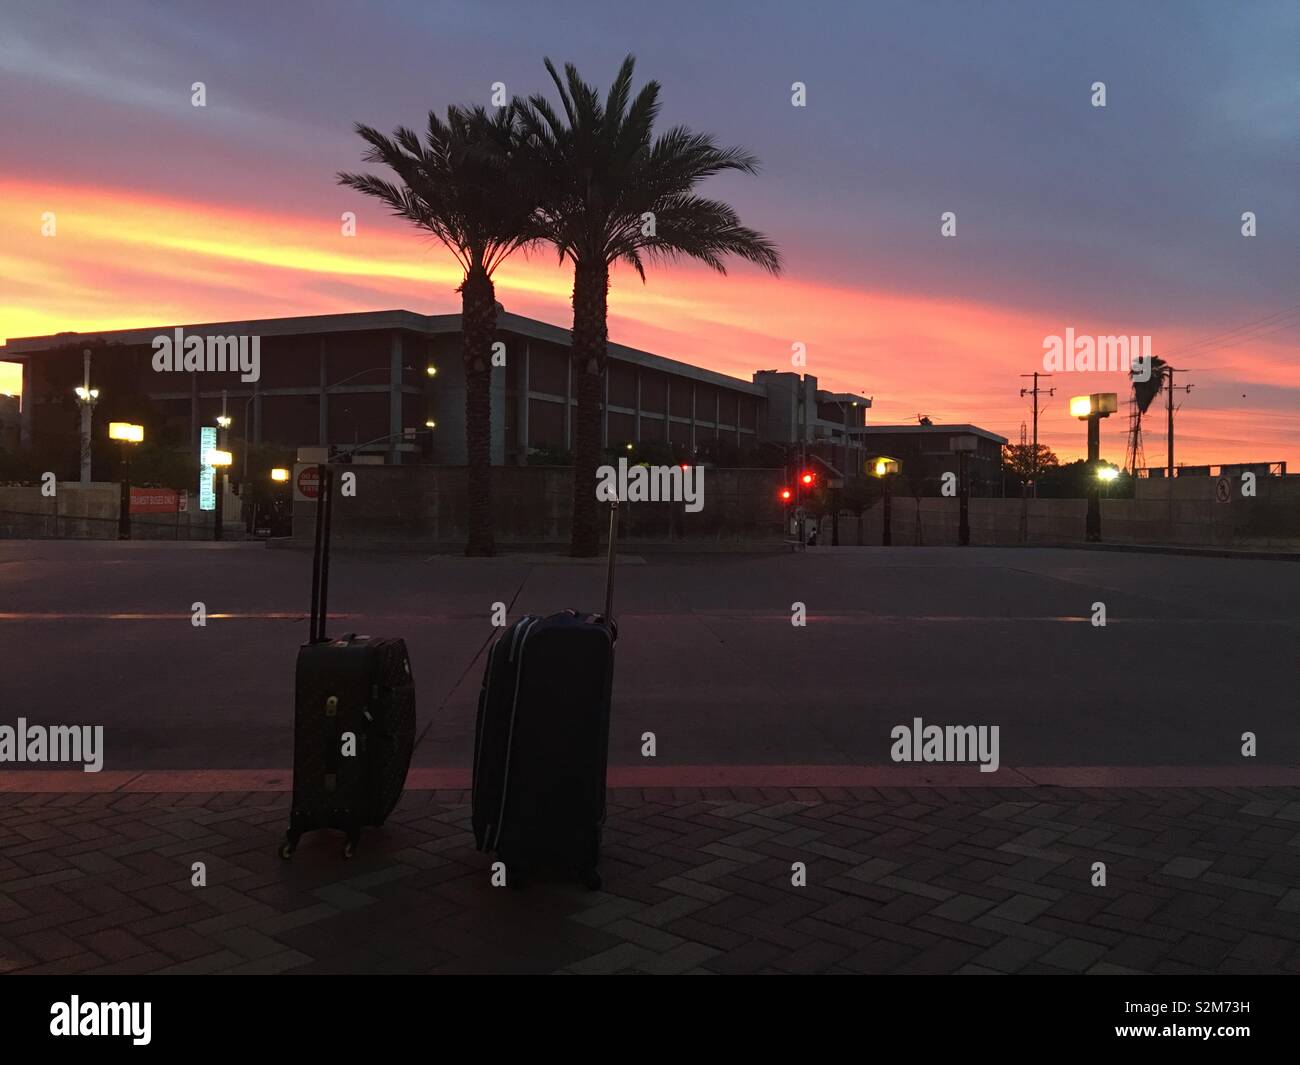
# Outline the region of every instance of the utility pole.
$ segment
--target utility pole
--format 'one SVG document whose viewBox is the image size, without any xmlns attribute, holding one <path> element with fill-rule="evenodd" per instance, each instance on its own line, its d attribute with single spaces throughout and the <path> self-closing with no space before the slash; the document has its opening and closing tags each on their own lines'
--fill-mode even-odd
<svg viewBox="0 0 1300 1065">
<path fill-rule="evenodd" d="M 1168 438 L 1167 473 L 1167 478 L 1173 478 L 1175 469 L 1174 450 L 1174 407 L 1173 394 L 1175 390 L 1174 377 L 1175 372 L 1181 372 L 1185 373 L 1190 371 L 1176 371 L 1172 366 L 1168 366 L 1164 368 L 1168 376 L 1167 386 L 1167 434 Z M 1194 385 L 1181 386 L 1181 390 L 1190 393 Z"/>
<path fill-rule="evenodd" d="M 1028 395 L 1033 397 L 1032 419 L 1033 429 L 1033 449 L 1031 461 L 1031 467 L 1034 489 L 1034 498 L 1037 498 L 1038 462 L 1038 419 L 1040 411 L 1038 400 L 1040 394 L 1054 395 L 1055 389 L 1040 389 L 1038 383 L 1040 377 L 1047 379 L 1053 375 L 1036 372 L 1029 374 L 1021 374 L 1021 378 L 1033 377 L 1033 385 L 1032 389 L 1020 388 L 1020 397 Z"/>
</svg>

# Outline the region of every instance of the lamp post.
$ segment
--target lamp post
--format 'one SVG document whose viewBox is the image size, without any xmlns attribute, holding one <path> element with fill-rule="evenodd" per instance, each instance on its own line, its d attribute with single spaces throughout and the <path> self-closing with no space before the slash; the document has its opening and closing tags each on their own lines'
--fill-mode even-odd
<svg viewBox="0 0 1300 1065">
<path fill-rule="evenodd" d="M 90 387 L 90 364 L 91 352 L 88 348 L 83 350 L 83 384 L 75 389 L 80 411 L 80 482 L 84 487 L 91 483 L 91 461 L 92 423 L 93 411 L 100 391 Z"/>
<path fill-rule="evenodd" d="M 1099 393 L 1072 397 L 1069 406 L 1071 416 L 1087 421 L 1088 472 L 1092 475 L 1088 480 L 1088 504 L 1085 533 L 1086 542 L 1101 542 L 1100 482 L 1097 476 L 1099 457 L 1099 421 L 1117 410 L 1117 393 Z"/>
<path fill-rule="evenodd" d="M 867 462 L 867 470 L 882 481 L 882 546 L 892 546 L 892 477 L 901 471 L 901 462 L 888 456 L 881 456 Z"/>
<path fill-rule="evenodd" d="M 219 449 L 213 449 L 208 453 L 207 464 L 212 466 L 220 475 L 216 480 L 216 485 L 214 515 L 214 540 L 223 540 L 224 499 L 226 483 L 226 471 L 232 463 L 232 455 L 227 451 Z"/>
<path fill-rule="evenodd" d="M 121 443 L 121 468 L 118 540 L 131 540 L 130 504 L 131 498 L 129 460 L 129 445 L 142 442 L 144 433 L 143 426 L 125 422 L 110 422 L 109 427 L 109 438 L 117 440 Z"/>
<path fill-rule="evenodd" d="M 970 488 L 969 465 L 969 456 L 978 449 L 978 438 L 970 433 L 950 438 L 950 450 L 958 455 L 959 533 L 958 542 L 960 546 L 968 546 L 970 541 L 969 512 L 969 492 Z"/>
</svg>

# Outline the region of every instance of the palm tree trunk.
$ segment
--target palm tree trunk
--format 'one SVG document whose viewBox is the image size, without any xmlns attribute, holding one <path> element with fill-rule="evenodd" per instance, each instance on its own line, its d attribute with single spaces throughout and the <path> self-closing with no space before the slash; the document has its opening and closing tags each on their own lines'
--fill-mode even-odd
<svg viewBox="0 0 1300 1065">
<path fill-rule="evenodd" d="M 492 556 L 495 552 L 493 533 L 491 499 L 491 350 L 496 330 L 496 309 L 494 285 L 490 277 L 477 266 L 468 273 L 462 285 L 462 336 L 466 389 L 467 498 L 468 538 L 465 554 L 469 556 Z"/>
<path fill-rule="evenodd" d="M 596 474 L 600 459 L 602 388 L 606 362 L 608 267 L 602 262 L 595 266 L 577 265 L 572 299 L 574 312 L 571 354 L 578 402 L 574 446 L 573 514 L 571 552 L 574 557 L 590 557 L 597 554 L 599 547 L 599 520 L 596 495 Z"/>
</svg>

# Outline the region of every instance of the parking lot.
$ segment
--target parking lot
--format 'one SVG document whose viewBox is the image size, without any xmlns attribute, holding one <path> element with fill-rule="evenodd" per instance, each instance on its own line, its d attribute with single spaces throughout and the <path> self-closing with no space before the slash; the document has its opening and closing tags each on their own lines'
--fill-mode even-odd
<svg viewBox="0 0 1300 1065">
<path fill-rule="evenodd" d="M 657 766 L 882 765 L 890 763 L 891 729 L 902 724 L 999 726 L 1001 766 L 1274 766 L 1300 763 L 1294 652 L 1300 628 L 1300 567 L 1292 563 L 1046 549 L 824 548 L 797 554 L 624 555 L 617 579 L 618 646 L 610 763 L 642 765 L 642 736 L 655 733 Z M 291 763 L 290 726 L 294 653 L 306 634 L 310 555 L 253 544 L 14 541 L 0 543 L 0 627 L 4 632 L 6 721 L 104 725 L 107 769 L 282 768 Z M 602 600 L 603 565 L 535 556 L 474 560 L 440 556 L 338 554 L 331 574 L 331 631 L 401 635 L 409 642 L 418 686 L 418 766 L 469 767 L 474 714 L 494 603 L 505 603 L 510 617 L 565 608 L 597 609 Z M 1242 757 L 1244 732 L 1256 734 L 1257 757 Z M 192 624 L 197 602 L 205 606 L 206 626 Z"/>
</svg>

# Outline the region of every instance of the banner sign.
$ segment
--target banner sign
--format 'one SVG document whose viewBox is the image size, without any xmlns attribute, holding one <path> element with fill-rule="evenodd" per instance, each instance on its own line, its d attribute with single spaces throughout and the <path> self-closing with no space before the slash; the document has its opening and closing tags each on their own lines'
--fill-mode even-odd
<svg viewBox="0 0 1300 1065">
<path fill-rule="evenodd" d="M 180 508 L 180 494 L 176 490 L 159 488 L 142 488 L 133 486 L 131 490 L 130 513 L 176 513 Z"/>
</svg>

